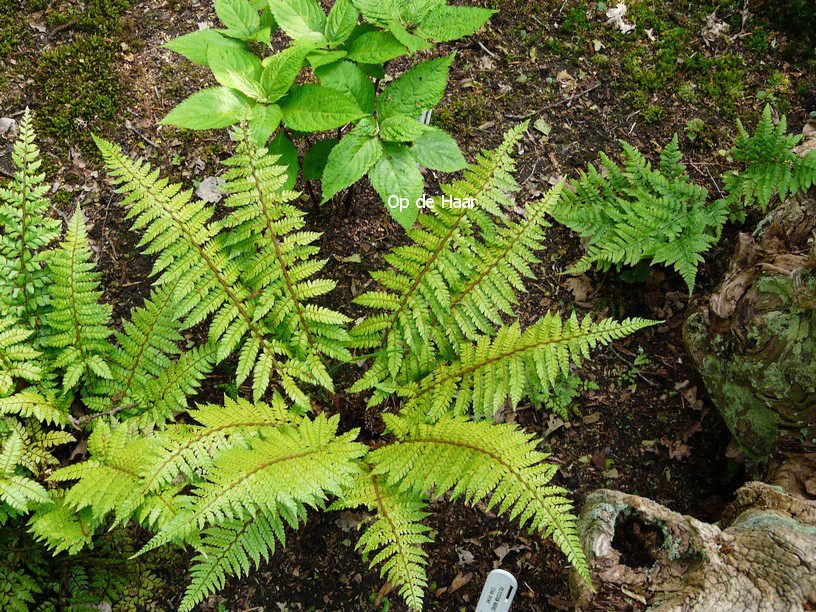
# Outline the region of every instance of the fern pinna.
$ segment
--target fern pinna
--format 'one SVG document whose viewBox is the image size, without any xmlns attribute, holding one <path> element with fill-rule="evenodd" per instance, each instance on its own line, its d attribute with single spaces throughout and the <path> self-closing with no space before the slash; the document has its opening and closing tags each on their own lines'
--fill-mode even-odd
<svg viewBox="0 0 816 612">
<path fill-rule="evenodd" d="M 427 525 L 429 494 L 481 503 L 533 530 L 551 536 L 583 577 L 589 577 L 565 491 L 551 482 L 557 470 L 537 448 L 537 441 L 514 425 L 495 425 L 490 418 L 498 409 L 547 392 L 559 375 L 589 356 L 590 350 L 652 324 L 642 319 L 596 320 L 552 313 L 523 330 L 515 319 L 519 298 L 543 248 L 546 219 L 563 193 L 561 184 L 518 214 L 509 194 L 516 190 L 512 151 L 527 126 L 512 130 L 497 149 L 484 152 L 459 181 L 441 187 L 445 197 L 408 233 L 412 243 L 386 255 L 389 268 L 371 273 L 381 287 L 356 298 L 375 312 L 347 331 L 349 318 L 316 302 L 335 288 L 334 281 L 319 277 L 326 261 L 318 256 L 317 233 L 309 230 L 276 156 L 253 144 L 252 134 L 242 125 L 235 130 L 236 153 L 225 162 L 226 215 L 221 217 L 180 185 L 170 184 L 145 162 L 131 159 L 116 144 L 96 140 L 145 253 L 153 258 L 153 286 L 146 300 L 113 330 L 110 307 L 103 304 L 85 216 L 80 208 L 70 218 L 64 240 L 48 257 L 49 292 L 38 328 L 4 319 L 0 328 L 0 414 L 15 414 L 24 425 L 5 437 L 0 457 L 8 468 L 0 478 L 0 498 L 9 512 L 30 512 L 29 532 L 55 555 L 79 554 L 111 529 L 134 523 L 154 534 L 139 553 L 140 558 L 169 543 L 193 547 L 191 582 L 179 607 L 188 610 L 271 555 L 316 510 L 363 507 L 370 515 L 357 546 L 415 609 L 422 608 L 432 532 Z M 332 369 L 355 360 L 369 367 L 350 391 L 369 391 L 372 406 L 395 394 L 395 414 L 385 414 L 386 431 L 376 444 L 319 406 L 333 390 Z M 250 399 L 225 397 L 223 404 L 190 404 L 212 369 L 231 358 L 238 386 L 252 377 Z M 44 474 L 51 446 L 75 438 L 60 428 L 71 423 L 87 447 L 87 456 Z M 444 206 L 455 199 L 476 201 L 474 208 Z"/>
</svg>

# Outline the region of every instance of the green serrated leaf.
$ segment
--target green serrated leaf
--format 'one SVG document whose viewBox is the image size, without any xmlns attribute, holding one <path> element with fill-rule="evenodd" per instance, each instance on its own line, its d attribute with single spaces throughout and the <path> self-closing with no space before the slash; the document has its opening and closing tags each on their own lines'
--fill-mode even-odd
<svg viewBox="0 0 816 612">
<path fill-rule="evenodd" d="M 171 110 L 159 123 L 163 124 L 174 125 L 179 127 L 196 130 L 216 129 L 230 126 L 246 118 L 252 106 L 250 99 L 239 92 L 226 87 L 217 87 L 202 90 L 192 95 Z"/>
<path fill-rule="evenodd" d="M 336 146 L 339 140 L 335 138 L 327 138 L 312 145 L 304 157 L 302 163 L 302 172 L 305 179 L 314 180 L 321 179 L 331 150 Z"/>
<path fill-rule="evenodd" d="M 381 64 L 407 53 L 408 49 L 389 32 L 377 31 L 363 33 L 348 45 L 348 53 L 347 58 L 356 62 L 368 64 Z"/>
<path fill-rule="evenodd" d="M 255 100 L 262 101 L 266 96 L 263 88 L 257 80 L 261 73 L 262 68 L 260 60 L 251 54 L 241 50 L 227 47 L 211 46 L 208 50 L 208 62 L 214 76 L 221 85 L 234 89 Z"/>
<path fill-rule="evenodd" d="M 252 110 L 252 116 L 248 125 L 253 141 L 259 146 L 263 146 L 277 129 L 282 119 L 282 113 L 279 106 L 275 104 L 256 104 Z"/>
<path fill-rule="evenodd" d="M 409 53 L 413 54 L 420 50 L 425 50 L 433 48 L 433 44 L 429 43 L 421 38 L 408 32 L 399 21 L 393 20 L 388 22 L 388 28 L 395 38 L 407 48 Z"/>
<path fill-rule="evenodd" d="M 454 56 L 452 55 L 431 60 L 418 64 L 388 85 L 377 100 L 377 109 L 380 120 L 399 114 L 406 115 L 417 119 L 423 111 L 433 108 L 441 100 L 446 87 L 449 68 Z"/>
<path fill-rule="evenodd" d="M 445 172 L 452 172 L 464 169 L 468 165 L 454 138 L 442 130 L 434 127 L 431 127 L 415 140 L 411 148 L 411 152 L 419 163 L 424 167 Z"/>
<path fill-rule="evenodd" d="M 414 118 L 403 115 L 395 115 L 384 120 L 380 124 L 380 136 L 382 140 L 393 142 L 409 142 L 416 139 L 430 129 L 427 125 L 421 123 Z"/>
<path fill-rule="evenodd" d="M 415 31 L 416 35 L 426 39 L 442 42 L 451 41 L 471 35 L 480 29 L 496 11 L 477 7 L 461 6 L 442 6 L 430 12 L 422 21 Z"/>
<path fill-rule="evenodd" d="M 229 29 L 242 33 L 247 36 L 254 34 L 260 27 L 260 19 L 257 11 L 250 3 L 245 0 L 215 0 L 215 6 L 216 14 L 221 22 Z"/>
<path fill-rule="evenodd" d="M 207 52 L 210 46 L 226 47 L 241 50 L 245 49 L 245 45 L 241 42 L 224 36 L 214 29 L 206 29 L 187 34 L 173 39 L 162 45 L 162 48 L 168 49 L 185 57 L 192 62 L 201 65 L 208 66 Z"/>
<path fill-rule="evenodd" d="M 315 84 L 294 87 L 291 91 L 281 102 L 285 122 L 288 128 L 304 132 L 311 132 L 334 129 L 360 118 L 366 114 L 352 99 L 335 90 Z"/>
<path fill-rule="evenodd" d="M 373 85 L 369 79 L 358 66 L 347 61 L 340 61 L 315 69 L 315 74 L 320 81 L 322 85 L 338 91 L 354 99 L 360 108 L 367 113 L 373 113 L 375 94 Z"/>
<path fill-rule="evenodd" d="M 337 43 L 345 41 L 351 34 L 358 21 L 359 16 L 359 12 L 350 0 L 337 0 L 329 12 L 324 31 L 325 36 L 330 43 Z"/>
<path fill-rule="evenodd" d="M 326 21 L 326 17 L 322 10 L 315 0 L 269 0 L 269 7 L 280 28 L 292 39 L 296 40 L 313 33 L 323 33 Z"/>
<path fill-rule="evenodd" d="M 335 62 L 344 59 L 348 53 L 344 50 L 332 50 L 318 49 L 307 55 L 307 60 L 312 67 L 315 68 Z"/>
<path fill-rule="evenodd" d="M 263 72 L 260 78 L 261 85 L 270 101 L 276 101 L 288 92 L 300 72 L 305 57 L 314 48 L 314 44 L 300 44 L 288 48 L 275 55 L 265 58 Z"/>
<path fill-rule="evenodd" d="M 328 154 L 326 164 L 322 176 L 322 184 L 323 202 L 325 202 L 338 192 L 350 186 L 362 178 L 379 159 L 383 153 L 382 145 L 377 138 L 353 130 L 342 139 Z"/>
<path fill-rule="evenodd" d="M 372 185 L 382 199 L 391 215 L 404 229 L 409 230 L 412 226 L 418 215 L 419 210 L 416 203 L 422 195 L 424 186 L 424 180 L 415 160 L 406 146 L 393 143 L 383 143 L 384 154 L 368 173 Z M 407 198 L 407 205 L 403 204 Z M 402 205 L 398 199 L 403 200 Z"/>
</svg>

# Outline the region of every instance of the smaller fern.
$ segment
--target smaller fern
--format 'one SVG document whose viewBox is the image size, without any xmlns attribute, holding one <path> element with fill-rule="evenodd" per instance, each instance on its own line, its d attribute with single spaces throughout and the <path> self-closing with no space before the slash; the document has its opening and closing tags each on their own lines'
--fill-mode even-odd
<svg viewBox="0 0 816 612">
<path fill-rule="evenodd" d="M 681 161 L 677 134 L 660 155 L 659 169 L 654 169 L 638 150 L 623 141 L 623 167 L 619 166 L 603 153 L 600 158 L 605 174 L 591 164 L 572 184 L 574 191 L 565 190 L 563 197 L 552 213 L 555 219 L 587 239 L 586 254 L 570 268 L 569 273 L 582 273 L 594 266 L 604 271 L 612 267 L 633 266 L 644 260 L 671 267 L 682 276 L 691 294 L 699 265 L 703 261 L 702 255 L 718 241 L 722 227 L 727 219 L 727 205 L 722 199 L 707 205 L 707 190 L 690 182 Z"/>
<path fill-rule="evenodd" d="M 787 122 L 784 116 L 780 118 L 778 125 L 774 126 L 770 105 L 766 105 L 753 135 L 748 133 L 740 120 L 737 125 L 737 138 L 731 153 L 732 158 L 746 167 L 742 170 L 729 172 L 723 177 L 728 194 L 728 200 L 738 217 L 744 215 L 744 209 L 757 205 L 764 213 L 774 196 L 778 196 L 781 201 L 799 192 L 808 190 L 816 181 L 816 150 L 811 150 L 804 156 L 798 155 L 793 148 L 801 141 L 802 135 L 787 135 Z"/>
</svg>

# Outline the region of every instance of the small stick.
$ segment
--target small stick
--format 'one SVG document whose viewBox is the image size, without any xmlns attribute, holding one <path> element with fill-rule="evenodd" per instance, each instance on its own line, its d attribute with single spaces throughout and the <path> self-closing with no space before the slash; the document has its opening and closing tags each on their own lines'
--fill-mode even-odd
<svg viewBox="0 0 816 612">
<path fill-rule="evenodd" d="M 71 415 L 67 415 L 69 420 L 77 429 L 81 429 L 80 424 L 83 423 L 88 422 L 98 417 L 112 415 L 127 409 L 133 408 L 138 405 L 134 403 L 130 403 L 128 404 L 124 404 L 103 412 L 92 415 L 76 418 Z"/>
</svg>

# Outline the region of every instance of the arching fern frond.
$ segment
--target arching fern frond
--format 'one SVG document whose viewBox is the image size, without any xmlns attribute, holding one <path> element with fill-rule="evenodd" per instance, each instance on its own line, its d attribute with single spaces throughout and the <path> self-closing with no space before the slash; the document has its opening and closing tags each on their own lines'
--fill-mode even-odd
<svg viewBox="0 0 816 612">
<path fill-rule="evenodd" d="M 502 315 L 515 316 L 516 292 L 525 292 L 524 279 L 535 277 L 530 266 L 540 262 L 533 252 L 544 249 L 542 228 L 548 225 L 547 218 L 561 196 L 564 182 L 559 182 L 538 201 L 528 206 L 523 219 L 509 222 L 506 226 L 498 227 L 496 238 L 487 245 L 476 244 L 477 267 L 451 300 L 451 312 L 462 339 L 474 340 L 479 334 L 493 334 L 496 327 L 503 324 Z"/>
<path fill-rule="evenodd" d="M 142 549 L 142 553 L 173 540 L 183 539 L 197 528 L 202 530 L 206 524 L 216 524 L 262 511 L 271 519 L 278 516 L 294 525 L 304 513 L 306 506 L 321 506 L 329 494 L 338 495 L 350 486 L 359 469 L 355 461 L 366 453 L 368 447 L 354 441 L 358 430 L 337 435 L 338 418 L 320 415 L 312 420 L 304 418 L 296 426 L 285 426 L 269 431 L 261 438 L 253 439 L 249 448 L 230 448 L 216 456 L 200 483 L 196 487 L 188 505 Z"/>
<path fill-rule="evenodd" d="M 574 313 L 564 322 L 556 312 L 550 312 L 537 322 L 522 332 L 517 322 L 501 328 L 494 339 L 484 336 L 476 342 L 462 345 L 460 359 L 449 364 L 441 364 L 428 376 L 417 382 L 404 386 L 399 392 L 407 398 L 403 411 L 423 415 L 430 419 L 435 419 L 451 411 L 458 415 L 472 413 L 478 417 L 492 417 L 508 399 L 514 409 L 521 400 L 534 392 L 552 388 L 559 374 L 568 375 L 570 363 L 580 364 L 582 358 L 588 359 L 592 348 L 610 343 L 655 323 L 655 321 L 633 318 L 620 321 L 605 319 L 594 323 L 588 315 L 580 321 Z"/>
<path fill-rule="evenodd" d="M 227 197 L 224 204 L 233 209 L 225 222 L 228 248 L 242 255 L 250 252 L 250 260 L 242 274 L 243 283 L 258 295 L 253 316 L 257 320 L 270 316 L 271 324 L 287 342 L 290 351 L 323 387 L 333 390 L 333 384 L 320 355 L 343 361 L 351 359 L 345 344 L 349 337 L 343 326 L 350 320 L 346 316 L 310 302 L 334 289 L 336 281 L 312 278 L 328 261 L 314 258 L 319 249 L 311 244 L 320 237 L 320 233 L 303 231 L 305 214 L 291 203 L 298 194 L 282 189 L 286 180 L 286 168 L 278 165 L 278 157 L 269 154 L 267 148 L 256 148 L 245 130 L 239 128 L 234 132 L 239 144 L 235 155 L 223 163 L 230 168 L 225 174 Z M 246 361 L 250 353 L 242 353 L 238 369 L 238 384 L 246 377 L 250 368 Z"/>
<path fill-rule="evenodd" d="M 66 416 L 55 404 L 52 399 L 33 391 L 24 390 L 8 397 L 0 398 L 0 416 L 13 415 L 23 418 L 33 418 L 45 424 L 62 425 L 68 424 Z"/>
<path fill-rule="evenodd" d="M 364 556 L 376 551 L 376 555 L 368 562 L 372 566 L 381 565 L 380 575 L 384 577 L 396 587 L 411 610 L 421 610 L 425 591 L 428 585 L 425 567 L 428 563 L 428 554 L 420 546 L 433 541 L 427 534 L 431 529 L 421 522 L 428 516 L 422 496 L 412 491 L 402 491 L 385 483 L 368 472 L 357 478 L 354 487 L 345 492 L 342 499 L 332 505 L 330 509 L 349 509 L 364 506 L 375 515 L 359 539 L 355 548 Z"/>
<path fill-rule="evenodd" d="M 78 207 L 70 221 L 65 239 L 49 260 L 49 271 L 53 281 L 51 307 L 45 318 L 45 346 L 56 350 L 52 367 L 63 371 L 63 388 L 68 391 L 78 385 L 81 379 L 91 384 L 96 377 L 110 379 L 112 375 L 106 357 L 110 349 L 108 338 L 112 333 L 108 326 L 112 312 L 111 306 L 97 303 L 101 296 L 99 274 L 95 269 L 82 210 Z"/>
<path fill-rule="evenodd" d="M 288 330 L 281 329 L 258 307 L 265 292 L 274 291 L 275 278 L 268 274 L 252 286 L 245 284 L 247 270 L 255 261 L 256 249 L 249 244 L 229 240 L 218 234 L 223 224 L 214 220 L 212 207 L 191 198 L 191 192 L 182 190 L 180 185 L 170 185 L 144 162 L 130 160 L 118 146 L 97 138 L 97 144 L 120 193 L 126 194 L 123 205 L 129 208 L 128 218 L 134 220 L 133 229 L 145 231 L 141 244 L 145 253 L 157 255 L 153 270 L 159 285 L 173 285 L 179 314 L 186 328 L 210 319 L 209 334 L 216 347 L 218 361 L 235 352 L 239 353 L 239 376 L 244 377 L 253 371 L 253 396 L 258 400 L 274 378 L 299 408 L 308 410 L 310 402 L 298 383 L 321 384 L 308 365 L 292 352 Z"/>
<path fill-rule="evenodd" d="M 511 130 L 499 147 L 492 151 L 484 151 L 475 164 L 466 171 L 463 179 L 442 187 L 445 199 L 474 202 L 472 207 L 445 206 L 438 197 L 432 214 L 419 216 L 420 228 L 407 231 L 414 244 L 396 248 L 385 257 L 391 268 L 371 273 L 373 278 L 386 289 L 367 292 L 354 299 L 357 304 L 383 311 L 362 321 L 351 330 L 351 347 L 372 350 L 378 354 L 368 376 L 353 386 L 354 392 L 375 388 L 371 403 L 379 403 L 388 392 L 385 387 L 377 389 L 386 379 L 399 380 L 404 366 L 408 372 L 422 371 L 432 360 L 432 342 L 443 352 L 457 336 L 450 325 L 452 292 L 462 286 L 477 270 L 478 239 L 491 240 L 498 233 L 494 219 L 505 219 L 504 211 L 513 204 L 506 194 L 517 189 L 512 173 L 515 163 L 511 154 L 526 129 L 526 123 Z"/>
<path fill-rule="evenodd" d="M 447 415 L 434 424 L 415 423 L 387 413 L 383 418 L 398 440 L 370 453 L 367 460 L 373 464 L 373 473 L 400 490 L 406 490 L 421 494 L 433 488 L 438 495 L 450 490 L 454 498 L 462 496 L 471 504 L 484 500 L 488 507 L 519 521 L 520 525 L 552 537 L 581 576 L 590 581 L 588 568 L 575 526 L 575 517 L 571 514 L 572 504 L 565 496 L 568 491 L 550 483 L 557 470 L 557 465 L 543 463 L 549 455 L 537 451 L 531 436 L 507 424 L 495 425 L 485 421 L 475 422 Z"/>
<path fill-rule="evenodd" d="M 49 252 L 42 250 L 60 235 L 60 223 L 45 216 L 50 204 L 45 197 L 50 187 L 44 183 L 45 174 L 40 172 L 41 164 L 40 153 L 36 143 L 31 112 L 26 109 L 20 122 L 20 131 L 12 151 L 12 161 L 16 169 L 12 179 L 5 185 L 0 187 L 0 304 L 7 315 L 15 318 L 27 326 L 37 327 L 41 316 L 49 302 L 49 289 L 50 279 L 44 267 Z"/>
<path fill-rule="evenodd" d="M 94 518 L 100 520 L 113 513 L 115 524 L 129 519 L 137 505 L 164 506 L 172 517 L 175 513 L 174 502 L 158 493 L 149 495 L 147 499 L 139 497 L 141 474 L 154 452 L 157 442 L 155 438 L 148 436 L 135 436 L 128 425 L 100 420 L 88 440 L 89 458 L 83 462 L 72 464 L 57 470 L 49 477 L 50 481 L 61 482 L 76 481 L 65 494 L 64 503 L 75 511 L 91 508 Z"/>
</svg>

